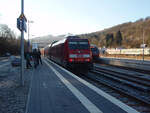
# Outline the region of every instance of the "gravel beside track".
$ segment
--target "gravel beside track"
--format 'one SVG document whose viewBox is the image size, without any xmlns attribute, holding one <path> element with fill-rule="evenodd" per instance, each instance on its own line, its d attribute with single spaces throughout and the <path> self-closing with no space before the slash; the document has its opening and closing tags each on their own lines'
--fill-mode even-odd
<svg viewBox="0 0 150 113">
<path fill-rule="evenodd" d="M 9 64 L 0 68 L 0 113 L 24 113 L 26 105 L 27 98 L 29 89 L 29 86 L 31 78 L 31 69 L 29 70 L 25 69 L 24 80 L 24 86 L 20 86 L 20 68 L 18 67 L 13 67 Z"/>
</svg>

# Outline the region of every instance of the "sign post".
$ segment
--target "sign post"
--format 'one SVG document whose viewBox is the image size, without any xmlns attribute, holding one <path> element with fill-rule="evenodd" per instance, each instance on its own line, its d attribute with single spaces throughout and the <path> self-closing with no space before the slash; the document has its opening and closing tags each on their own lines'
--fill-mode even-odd
<svg viewBox="0 0 150 113">
<path fill-rule="evenodd" d="M 24 17 L 22 20 L 22 24 L 21 37 L 21 77 L 20 75 L 21 82 L 21 86 L 24 86 L 24 82 L 23 78 L 24 72 L 24 62 L 23 64 L 24 56 L 24 32 L 23 28 L 24 24 Z M 24 14 L 24 0 L 22 0 L 21 5 L 21 14 Z"/>
<path fill-rule="evenodd" d="M 20 78 L 21 86 L 24 86 L 24 82 L 23 78 L 24 72 L 24 31 L 26 31 L 26 22 L 27 20 L 25 16 L 24 15 L 24 0 L 21 0 L 21 15 L 20 15 L 18 19 L 17 17 L 17 27 L 21 32 L 21 43 L 20 41 L 21 45 L 21 65 Z"/>
</svg>

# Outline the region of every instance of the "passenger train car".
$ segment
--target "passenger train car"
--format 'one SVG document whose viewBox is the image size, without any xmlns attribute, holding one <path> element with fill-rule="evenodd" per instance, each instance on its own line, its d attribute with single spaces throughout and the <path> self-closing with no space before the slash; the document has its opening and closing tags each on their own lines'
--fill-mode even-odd
<svg viewBox="0 0 150 113">
<path fill-rule="evenodd" d="M 53 44 L 47 45 L 49 46 L 45 48 L 45 53 L 49 58 L 57 63 L 62 65 L 63 66 L 67 68 L 77 68 L 82 67 L 82 68 L 84 67 L 89 69 L 93 68 L 92 53 L 91 55 L 90 45 L 88 39 L 80 39 L 79 37 L 75 36 L 69 36 L 57 42 L 51 43 Z"/>
<path fill-rule="evenodd" d="M 90 44 L 90 46 L 92 53 L 92 57 L 94 60 L 98 60 L 99 56 L 99 50 L 96 45 L 92 44 Z"/>
<path fill-rule="evenodd" d="M 143 49 L 143 48 L 134 48 L 130 49 L 107 49 L 104 51 L 108 54 L 113 55 L 118 55 L 116 54 L 121 55 L 143 55 L 143 51 L 144 53 L 144 55 L 150 55 L 150 48 L 144 48 L 144 52 Z"/>
</svg>

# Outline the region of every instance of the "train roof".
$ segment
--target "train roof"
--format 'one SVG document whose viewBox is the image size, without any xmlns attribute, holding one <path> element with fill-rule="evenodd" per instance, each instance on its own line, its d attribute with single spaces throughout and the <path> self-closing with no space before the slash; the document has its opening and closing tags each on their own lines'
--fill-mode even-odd
<svg viewBox="0 0 150 113">
<path fill-rule="evenodd" d="M 81 39 L 80 37 L 76 36 L 68 36 L 63 39 L 56 42 L 57 43 L 52 43 L 52 47 L 56 45 L 58 45 L 64 43 L 65 43 L 66 40 L 89 40 L 87 39 Z"/>
<path fill-rule="evenodd" d="M 79 39 L 81 37 L 77 36 L 66 36 L 68 37 L 64 37 L 68 39 L 73 38 L 71 39 L 78 38 Z"/>
</svg>

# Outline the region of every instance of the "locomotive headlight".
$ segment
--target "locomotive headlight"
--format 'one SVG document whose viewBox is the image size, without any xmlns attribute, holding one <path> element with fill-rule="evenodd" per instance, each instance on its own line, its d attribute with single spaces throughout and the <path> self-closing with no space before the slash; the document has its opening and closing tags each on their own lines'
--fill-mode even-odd
<svg viewBox="0 0 150 113">
<path fill-rule="evenodd" d="M 75 54 L 71 54 L 70 53 L 69 58 L 77 58 L 77 55 Z"/>
<path fill-rule="evenodd" d="M 90 54 L 83 54 L 83 58 L 89 58 L 90 56 Z"/>
</svg>

